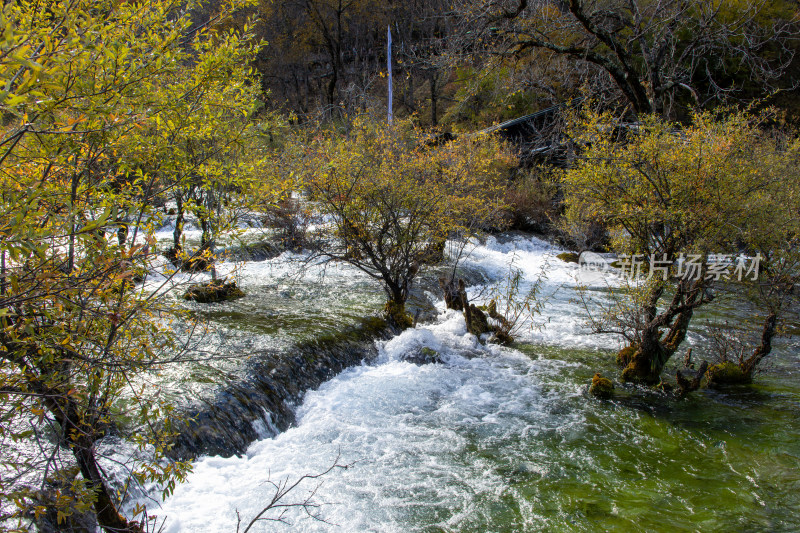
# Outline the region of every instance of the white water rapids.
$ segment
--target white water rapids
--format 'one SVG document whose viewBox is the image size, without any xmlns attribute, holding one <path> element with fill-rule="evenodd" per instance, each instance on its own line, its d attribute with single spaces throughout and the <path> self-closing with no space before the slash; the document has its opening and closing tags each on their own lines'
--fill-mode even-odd
<svg viewBox="0 0 800 533">
<path fill-rule="evenodd" d="M 325 504 L 316 510 L 325 523 L 307 517 L 302 508 L 288 508 L 283 518 L 293 524 L 292 531 L 407 531 L 409 524 L 435 525 L 445 530 L 468 527 L 508 487 L 508 476 L 497 472 L 497 465 L 482 458 L 480 449 L 510 440 L 535 438 L 540 433 L 570 434 L 583 422 L 581 413 L 559 409 L 565 398 L 582 394 L 582 385 L 542 385 L 572 363 L 523 355 L 518 351 L 482 344 L 466 331 L 462 313 L 445 310 L 440 302 L 441 314 L 437 323 L 418 327 L 380 344 L 380 357 L 376 363 L 348 369 L 315 391 L 308 392 L 297 410 L 297 425 L 278 436 L 253 443 L 244 457 L 204 457 L 195 462 L 193 474 L 156 510 L 151 501 L 150 510 L 166 520 L 166 532 L 236 531 L 237 510 L 245 525 L 270 500 L 276 489 L 266 481 L 279 482 L 325 471 L 337 457 L 340 464 L 353 464 L 348 469 L 336 469 L 318 480 L 307 480 L 280 503 L 298 503 L 316 488 L 313 502 Z M 492 238 L 472 251 L 467 261 L 498 281 L 506 276 L 511 261 L 523 274 L 523 290 L 540 274 L 543 264 L 550 263 L 542 293 L 549 298 L 544 317 L 548 321 L 544 329 L 522 329 L 526 340 L 580 346 L 598 346 L 600 340 L 582 333 L 580 311 L 572 290 L 578 269 L 553 257 L 558 251 L 537 238 L 517 239 L 501 244 Z M 403 355 L 425 346 L 442 355 L 445 364 L 418 365 L 403 361 Z M 548 469 L 521 457 L 508 468 Z M 282 510 L 272 510 L 264 516 L 276 519 Z M 258 532 L 273 524 L 266 523 L 253 528 Z M 469 291 L 477 295 L 480 286 Z"/>
<path fill-rule="evenodd" d="M 488 282 L 468 288 L 468 294 L 479 305 L 492 297 L 492 286 L 507 277 L 510 263 L 521 272 L 520 294 L 527 292 L 544 268 L 547 274 L 538 296 L 546 302 L 537 328 L 523 327 L 518 333 L 520 351 L 482 343 L 466 332 L 462 313 L 447 311 L 439 300 L 437 320 L 378 343 L 379 357 L 370 364 L 349 368 L 306 396 L 296 410 L 296 425 L 281 434 L 254 442 L 242 457 L 200 457 L 194 464 L 194 470 L 166 501 L 144 501 L 168 533 L 235 532 L 239 516 L 243 527 L 271 501 L 277 484 L 326 471 L 335 461 L 352 466 L 303 482 L 278 503 L 300 504 L 313 493 L 313 507 L 276 508 L 265 513 L 264 518 L 281 518 L 290 526 L 270 521 L 256 523 L 251 531 L 433 532 L 582 531 L 797 531 L 800 526 L 800 457 L 797 378 L 800 374 L 800 350 L 791 340 L 776 344 L 773 369 L 748 388 L 731 392 L 704 390 L 682 399 L 653 391 L 620 386 L 612 403 L 586 397 L 585 390 L 595 370 L 614 376 L 613 351 L 620 346 L 614 338 L 587 334 L 584 328 L 586 315 L 574 287 L 587 284 L 590 299 L 607 300 L 607 283 L 617 287 L 620 280 L 591 273 L 555 258 L 559 250 L 536 238 L 519 236 L 476 244 L 466 261 L 470 269 L 483 272 Z M 273 286 L 282 258 L 261 264 L 247 263 L 241 272 L 244 289 L 255 295 L 270 294 L 256 288 Z M 443 363 L 419 365 L 404 361 L 406 355 L 423 352 L 437 352 Z M 711 317 L 736 320 L 741 302 L 732 302 Z M 339 286 L 348 278 L 345 268 L 324 281 Z M 697 334 L 690 336 L 687 344 L 700 347 Z M 311 518 L 306 509 L 325 521 Z"/>
</svg>

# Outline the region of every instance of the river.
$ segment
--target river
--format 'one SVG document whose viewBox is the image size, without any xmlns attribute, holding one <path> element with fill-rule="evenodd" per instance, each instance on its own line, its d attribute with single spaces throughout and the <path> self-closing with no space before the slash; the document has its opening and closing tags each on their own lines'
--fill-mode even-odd
<svg viewBox="0 0 800 533">
<path fill-rule="evenodd" d="M 484 273 L 488 285 L 502 279 L 513 261 L 528 287 L 547 264 L 542 291 L 547 303 L 534 328 L 524 327 L 514 349 L 482 344 L 466 332 L 463 317 L 437 301 L 438 318 L 378 344 L 377 360 L 348 369 L 306 394 L 295 410 L 296 424 L 282 433 L 253 442 L 242 456 L 198 458 L 186 482 L 163 502 L 149 502 L 149 512 L 157 514 L 168 532 L 236 532 L 237 511 L 245 524 L 270 501 L 277 483 L 324 471 L 336 461 L 349 467 L 335 469 L 319 479 L 308 479 L 287 495 L 283 503 L 300 503 L 313 491 L 314 508 L 288 507 L 282 517 L 291 527 L 271 521 L 257 524 L 251 531 L 501 532 L 520 531 L 800 531 L 800 352 L 792 339 L 779 341 L 769 372 L 758 376 L 753 386 L 721 392 L 702 389 L 684 400 L 634 388 L 620 388 L 614 401 L 600 401 L 585 394 L 594 371 L 616 376 L 613 355 L 619 344 L 611 337 L 589 335 L 584 328 L 584 315 L 574 290 L 578 268 L 555 259 L 557 249 L 533 237 L 516 236 L 475 245 L 466 263 Z M 242 273 L 246 290 L 273 284 L 268 268 L 249 265 Z M 419 365 L 403 359 L 425 347 L 438 353 L 443 363 Z M 271 300 L 264 298 L 247 303 L 254 320 L 263 319 Z M 601 282 L 592 278 L 589 292 L 601 300 L 607 293 Z M 476 298 L 486 298 L 486 287 L 479 284 L 468 291 Z M 264 516 L 278 518 L 281 510 L 272 510 Z M 693 335 L 690 343 L 702 343 L 701 335 Z M 342 285 L 336 275 L 329 284 Z"/>
</svg>

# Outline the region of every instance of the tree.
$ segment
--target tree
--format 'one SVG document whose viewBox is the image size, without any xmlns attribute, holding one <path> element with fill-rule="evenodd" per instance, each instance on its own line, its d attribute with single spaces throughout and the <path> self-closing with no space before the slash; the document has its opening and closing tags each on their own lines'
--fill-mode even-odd
<svg viewBox="0 0 800 533">
<path fill-rule="evenodd" d="M 263 111 L 254 77 L 247 65 L 252 58 L 250 51 L 242 47 L 239 36 L 230 34 L 216 37 L 200 45 L 200 55 L 190 67 L 175 71 L 169 79 L 161 78 L 165 85 L 157 95 L 162 111 L 145 132 L 137 165 L 144 169 L 157 169 L 163 174 L 168 160 L 170 174 L 166 178 L 165 191 L 176 203 L 176 217 L 172 249 L 166 253 L 175 265 L 188 270 L 211 270 L 214 275 L 215 248 L 221 236 L 234 230 L 242 214 L 252 203 L 251 189 L 258 188 L 261 194 L 259 201 L 267 201 L 275 189 L 268 173 L 268 129 L 277 126 L 278 119 Z M 202 230 L 199 249 L 186 251 L 183 240 L 183 228 L 188 212 L 195 216 Z"/>
<path fill-rule="evenodd" d="M 681 129 L 652 115 L 636 126 L 621 129 L 609 116 L 588 113 L 574 135 L 583 150 L 574 167 L 564 172 L 563 179 L 568 216 L 578 221 L 593 220 L 606 226 L 616 237 L 612 246 L 628 258 L 623 263 L 635 284 L 627 294 L 615 293 L 613 303 L 591 321 L 595 331 L 621 335 L 629 344 L 619 354 L 624 380 L 650 384 L 659 383 L 664 366 L 685 339 L 695 310 L 713 301 L 712 289 L 721 279 L 709 265 L 714 254 L 737 256 L 741 252 L 779 254 L 784 242 L 763 239 L 759 248 L 750 237 L 772 231 L 772 224 L 757 230 L 748 221 L 767 218 L 772 203 L 788 183 L 778 178 L 794 157 L 762 133 L 754 119 L 736 112 L 722 118 L 707 114 L 696 115 L 691 126 Z"/>
<path fill-rule="evenodd" d="M 180 358 L 183 347 L 168 325 L 172 310 L 154 294 L 132 283 L 137 272 L 146 271 L 153 256 L 155 218 L 149 202 L 204 168 L 207 159 L 188 169 L 186 159 L 173 155 L 169 137 L 158 136 L 160 124 L 193 109 L 221 104 L 201 88 L 221 72 L 231 75 L 222 86 L 233 84 L 249 54 L 245 35 L 222 31 L 215 23 L 227 16 L 223 11 L 206 26 L 191 27 L 187 12 L 177 12 L 172 2 L 132 2 L 72 0 L 68 2 L 5 2 L 0 23 L 0 72 L 5 83 L 0 95 L 3 122 L 0 132 L 0 233 L 3 237 L 0 264 L 0 394 L 4 397 L 0 438 L 42 447 L 31 456 L 4 454 L 2 497 L 2 529 L 22 528 L 28 518 L 38 519 L 45 511 L 55 510 L 57 522 L 92 507 L 99 526 L 108 531 L 142 531 L 142 525 L 119 514 L 119 503 L 100 464 L 100 440 L 111 434 L 124 434 L 150 455 L 132 474 L 133 481 L 162 483 L 167 494 L 189 465 L 166 459 L 170 436 L 169 407 L 141 378 Z M 230 116 L 252 108 L 253 102 L 246 96 L 228 101 L 224 112 L 206 113 L 208 130 L 229 133 Z M 184 77 L 187 68 L 196 86 L 171 94 L 170 82 Z M 51 491 L 44 490 L 51 479 L 58 480 Z M 229 96 L 246 92 L 241 84 Z M 227 8 L 233 10 L 244 4 L 235 1 Z"/>
<path fill-rule="evenodd" d="M 305 113 L 311 112 L 315 96 L 324 96 L 324 105 L 332 108 L 349 99 L 343 90 L 349 84 L 365 89 L 374 80 L 380 68 L 379 52 L 384 50 L 387 5 L 382 2 L 368 2 L 361 0 L 295 0 L 288 2 L 260 2 L 258 9 L 261 16 L 259 31 L 270 44 L 270 49 L 279 51 L 260 54 L 256 64 L 263 75 L 264 88 L 274 91 L 275 96 L 281 96 Z"/>
<path fill-rule="evenodd" d="M 445 241 L 456 229 L 474 229 L 476 220 L 485 220 L 495 213 L 499 205 L 505 171 L 512 160 L 497 139 L 491 137 L 458 139 L 448 144 L 434 146 L 407 124 L 391 127 L 359 119 L 345 135 L 332 132 L 323 135 L 314 142 L 306 164 L 308 185 L 321 210 L 332 216 L 333 241 L 321 252 L 332 259 L 348 262 L 382 283 L 387 297 L 387 315 L 402 327 L 410 325 L 404 306 L 414 279 L 422 266 L 435 262 L 442 257 Z"/>
<path fill-rule="evenodd" d="M 695 0 L 569 0 L 562 2 L 543 0 L 485 1 L 458 3 L 470 32 L 461 46 L 498 51 L 505 55 L 518 56 L 528 50 L 544 50 L 591 67 L 611 80 L 625 101 L 636 114 L 654 113 L 667 117 L 674 117 L 682 105 L 703 108 L 713 101 L 718 101 L 737 94 L 760 96 L 762 91 L 793 86 L 780 78 L 794 58 L 794 38 L 798 21 L 794 6 L 781 0 L 745 0 L 734 2 Z"/>
<path fill-rule="evenodd" d="M 800 144 L 799 139 L 775 130 L 766 142 L 769 150 L 761 160 L 761 173 L 771 177 L 760 193 L 748 197 L 744 208 L 747 215 L 740 227 L 742 243 L 750 253 L 759 257 L 759 276 L 732 287 L 738 295 L 751 301 L 755 310 L 750 323 L 727 328 L 718 328 L 713 331 L 713 364 L 707 371 L 709 386 L 749 383 L 763 361 L 772 352 L 772 340 L 784 330 L 784 325 L 796 310 L 797 299 L 796 286 L 800 280 L 800 244 L 797 239 L 800 234 L 800 199 L 797 185 Z"/>
</svg>

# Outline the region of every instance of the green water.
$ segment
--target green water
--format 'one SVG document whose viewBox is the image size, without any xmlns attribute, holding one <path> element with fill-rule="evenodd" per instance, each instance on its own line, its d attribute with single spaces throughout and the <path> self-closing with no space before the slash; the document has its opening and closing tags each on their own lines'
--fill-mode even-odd
<svg viewBox="0 0 800 533">
<path fill-rule="evenodd" d="M 207 397 L 228 383 L 246 377 L 247 363 L 252 358 L 278 357 L 296 343 L 316 339 L 326 334 L 335 333 L 360 323 L 364 318 L 378 313 L 383 306 L 383 294 L 374 284 L 362 278 L 355 277 L 342 283 L 294 283 L 283 280 L 264 279 L 242 285 L 246 297 L 231 301 L 206 304 L 182 301 L 181 293 L 174 294 L 181 306 L 188 310 L 197 324 L 194 328 L 189 358 L 197 358 L 185 365 L 168 368 L 161 374 L 159 387 L 182 403 L 188 397 Z"/>
<path fill-rule="evenodd" d="M 266 465 L 253 472 L 245 462 L 228 480 L 257 479 L 270 469 L 286 468 L 294 477 L 323 469 L 337 453 L 357 464 L 339 477 L 328 480 L 331 520 L 342 527 L 302 522 L 304 531 L 415 531 L 424 532 L 613 531 L 792 532 L 800 530 L 800 348 L 782 338 L 764 372 L 753 385 L 718 391 L 703 389 L 681 399 L 657 391 L 617 385 L 615 398 L 608 402 L 589 397 L 585 391 L 595 371 L 615 379 L 620 375 L 611 352 L 531 345 L 515 346 L 529 358 L 499 358 L 484 365 L 467 363 L 413 367 L 393 361 L 334 378 L 309 411 L 309 419 L 272 441 L 260 442 Z M 266 277 L 245 287 L 246 299 L 208 306 L 186 305 L 210 323 L 207 348 L 237 357 L 199 366 L 173 377 L 180 390 L 195 388 L 199 394 L 241 374 L 243 360 L 339 330 L 380 309 L 384 297 L 377 286 L 343 277 L 325 285 L 287 284 Z M 693 335 L 699 338 L 707 320 L 733 320 L 745 314 L 737 301 L 698 313 Z M 237 508 L 250 501 L 255 510 L 263 499 L 252 487 L 239 496 L 226 494 Z M 489 396 L 486 407 L 462 391 Z M 552 370 L 542 371 L 540 362 L 552 362 Z M 184 503 L 176 503 L 173 513 L 180 514 Z M 349 522 L 360 511 L 366 518 Z M 209 482 L 201 478 L 196 485 L 205 488 Z M 197 496 L 188 488 L 189 502 Z M 478 422 L 463 423 L 469 415 Z"/>
<path fill-rule="evenodd" d="M 353 467 L 326 477 L 317 497 L 326 504 L 324 517 L 339 527 L 294 516 L 297 531 L 463 532 L 686 531 L 717 532 L 800 532 L 800 362 L 796 346 L 783 342 L 778 346 L 769 371 L 758 376 L 754 385 L 721 391 L 700 390 L 683 399 L 650 389 L 617 385 L 615 400 L 601 401 L 585 394 L 594 371 L 618 377 L 613 352 L 528 345 L 516 346 L 524 355 L 504 352 L 452 360 L 449 364 L 413 365 L 392 358 L 348 370 L 306 396 L 296 427 L 254 445 L 245 458 L 221 461 L 211 457 L 197 465 L 198 475 L 169 502 L 164 515 L 181 517 L 182 531 L 199 531 L 200 523 L 210 531 L 227 531 L 234 509 L 253 514 L 268 494 L 262 482 L 267 471 L 295 479 L 305 473 L 323 471 L 338 454 Z M 207 498 L 202 509 L 188 508 L 200 498 Z"/>
<path fill-rule="evenodd" d="M 722 391 L 703 390 L 684 399 L 632 387 L 618 387 L 614 401 L 600 401 L 578 393 L 561 402 L 556 413 L 582 413 L 583 422 L 562 428 L 548 427 L 529 437 L 472 438 L 464 461 L 484 461 L 507 481 L 494 492 L 476 495 L 475 507 L 455 528 L 423 525 L 438 521 L 428 511 L 419 516 L 420 531 L 720 531 L 800 531 L 800 386 L 797 379 L 800 373 L 797 357 L 783 355 L 769 373 L 759 376 L 755 385 Z M 597 369 L 611 377 L 619 373 L 611 362 L 614 354 L 536 346 L 520 346 L 521 350 L 533 356 L 581 363 L 554 375 L 544 387 L 555 394 L 588 384 Z"/>
</svg>

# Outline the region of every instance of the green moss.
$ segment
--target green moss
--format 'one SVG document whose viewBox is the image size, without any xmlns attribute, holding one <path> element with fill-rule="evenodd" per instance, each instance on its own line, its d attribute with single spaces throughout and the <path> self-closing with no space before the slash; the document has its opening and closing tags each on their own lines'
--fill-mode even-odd
<svg viewBox="0 0 800 533">
<path fill-rule="evenodd" d="M 592 379 L 592 383 L 589 389 L 589 393 L 594 396 L 601 399 L 609 399 L 613 397 L 614 385 L 608 378 L 602 377 L 599 373 L 595 373 Z"/>
<path fill-rule="evenodd" d="M 402 329 L 407 329 L 413 326 L 413 319 L 405 310 L 405 304 L 401 302 L 388 301 L 384 308 L 384 313 L 388 321 L 393 323 Z"/>
<path fill-rule="evenodd" d="M 467 328 L 468 332 L 479 337 L 484 333 L 489 333 L 494 330 L 489 326 L 486 314 L 473 304 L 470 304 L 469 307 L 464 310 Z"/>
<path fill-rule="evenodd" d="M 213 280 L 207 283 L 197 284 L 190 287 L 183 297 L 185 300 L 194 301 L 201 303 L 212 303 L 233 300 L 244 297 L 245 293 L 239 289 L 235 282 L 225 282 L 225 280 Z"/>
<path fill-rule="evenodd" d="M 557 255 L 556 257 L 561 260 L 568 263 L 579 263 L 579 254 L 572 252 L 564 252 Z"/>
<path fill-rule="evenodd" d="M 744 372 L 738 364 L 730 361 L 726 361 L 715 365 L 711 365 L 706 372 L 709 387 L 745 384 L 751 383 L 752 379 L 752 375 Z"/>
<path fill-rule="evenodd" d="M 623 348 L 619 351 L 616 357 L 617 364 L 621 367 L 626 367 L 630 364 L 637 349 L 638 348 L 634 345 Z"/>
<path fill-rule="evenodd" d="M 419 364 L 438 363 L 442 362 L 439 352 L 427 346 L 420 349 L 418 357 L 413 357 L 408 360 Z"/>
</svg>

